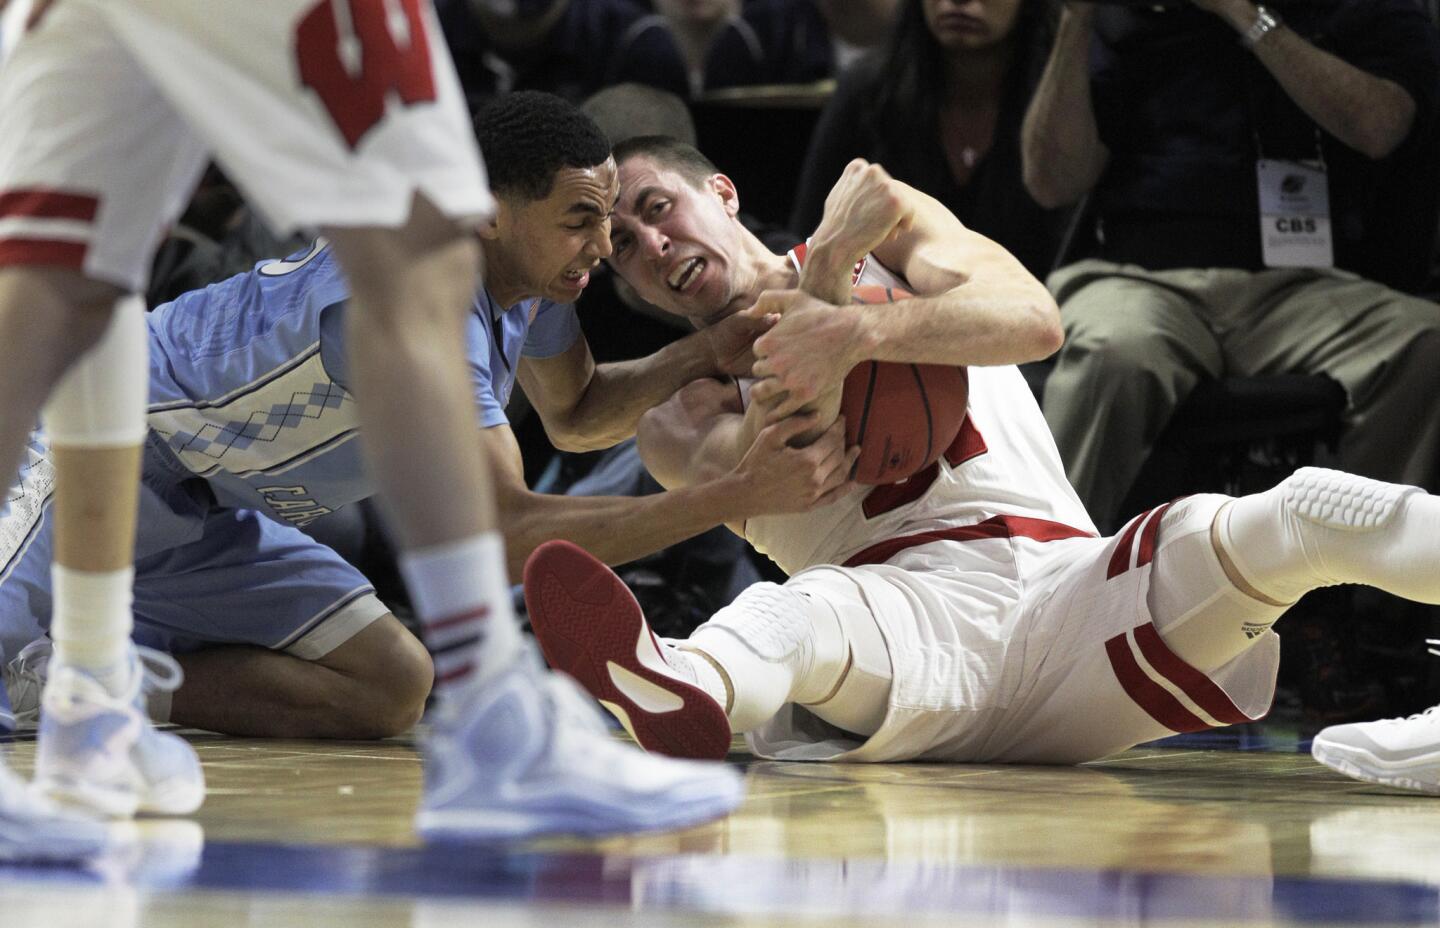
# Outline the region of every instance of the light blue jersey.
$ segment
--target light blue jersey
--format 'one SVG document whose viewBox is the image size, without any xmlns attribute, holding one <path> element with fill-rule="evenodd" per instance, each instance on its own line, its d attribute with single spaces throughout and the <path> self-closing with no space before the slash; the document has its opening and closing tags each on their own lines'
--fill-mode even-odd
<svg viewBox="0 0 1440 928">
<path fill-rule="evenodd" d="M 254 270 L 184 296 L 150 313 L 150 402 L 137 534 L 135 595 L 136 641 L 166 650 L 185 651 L 223 643 L 253 644 L 315 660 L 348 639 L 386 612 L 363 577 L 333 551 L 297 529 L 374 492 L 361 462 L 355 399 L 349 392 L 343 331 L 348 288 L 330 251 L 320 244 L 305 254 L 259 264 Z M 49 624 L 53 472 L 41 434 L 34 435 L 18 481 L 0 507 L 0 662 L 13 656 Z M 503 308 L 482 290 L 466 320 L 466 339 L 479 427 L 501 425 L 522 356 L 548 358 L 567 351 L 581 335 L 573 306 L 534 299 Z M 0 730 L 5 727 L 6 705 L 0 690 Z"/>
<path fill-rule="evenodd" d="M 348 390 L 343 335 L 347 287 L 328 248 L 317 247 L 303 257 L 260 264 L 254 271 L 185 295 L 151 313 L 152 353 L 147 467 L 205 478 L 220 504 L 254 509 L 294 525 L 304 525 L 374 492 L 362 469 L 355 400 Z M 502 425 L 521 356 L 549 358 L 571 348 L 580 333 L 573 306 L 532 299 L 505 309 L 482 291 L 467 319 L 467 351 L 481 426 Z"/>
</svg>

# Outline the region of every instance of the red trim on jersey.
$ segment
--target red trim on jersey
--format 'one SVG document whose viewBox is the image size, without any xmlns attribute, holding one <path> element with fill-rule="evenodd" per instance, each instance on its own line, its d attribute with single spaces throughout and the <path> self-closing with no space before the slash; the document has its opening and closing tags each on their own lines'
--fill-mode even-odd
<svg viewBox="0 0 1440 928">
<path fill-rule="evenodd" d="M 1181 690 L 1196 704 L 1214 718 L 1227 724 L 1238 724 L 1254 720 L 1237 707 L 1224 691 L 1205 674 L 1184 661 L 1166 645 L 1152 622 L 1134 628 L 1135 638 L 1140 650 L 1152 667 Z"/>
<path fill-rule="evenodd" d="M 1147 521 L 1141 535 L 1136 562 L 1137 567 L 1143 566 L 1150 563 L 1154 556 L 1160 523 L 1171 504 L 1166 503 L 1154 511 L 1154 515 Z"/>
<path fill-rule="evenodd" d="M 938 461 L 931 464 L 904 480 L 891 484 L 880 485 L 867 494 L 862 503 L 862 510 L 865 517 L 870 519 L 915 501 L 922 497 L 929 489 L 937 478 L 939 473 Z"/>
<path fill-rule="evenodd" d="M 921 545 L 943 540 L 968 541 L 987 539 L 1021 537 L 1044 542 L 1082 537 L 1096 537 L 1091 533 L 1061 523 L 1035 518 L 1000 514 L 975 524 L 914 534 L 885 540 L 862 550 L 845 561 L 842 566 L 851 567 L 867 564 L 884 563 L 902 551 Z"/>
<path fill-rule="evenodd" d="M 1177 733 L 1204 730 L 1213 727 L 1191 712 L 1170 693 L 1146 675 L 1132 654 L 1126 635 L 1122 633 L 1105 641 L 1105 648 L 1117 680 L 1130 698 L 1159 724 Z"/>
<path fill-rule="evenodd" d="M 954 441 L 944 454 L 945 461 L 952 467 L 957 467 L 965 462 L 988 452 L 988 447 L 982 435 L 974 423 L 968 412 Z"/>
<path fill-rule="evenodd" d="M 97 197 L 43 188 L 13 189 L 0 194 L 0 219 L 18 217 L 78 220 L 88 222 L 93 221 L 98 211 L 99 201 Z"/>
<path fill-rule="evenodd" d="M 435 621 L 420 620 L 423 630 L 427 632 L 436 632 L 474 622 L 481 622 L 488 618 L 490 609 L 483 605 L 477 608 L 460 613 L 446 616 Z"/>
<path fill-rule="evenodd" d="M 88 249 L 88 242 L 82 242 L 42 239 L 0 238 L 0 266 L 13 265 L 62 266 L 82 270 Z"/>
</svg>

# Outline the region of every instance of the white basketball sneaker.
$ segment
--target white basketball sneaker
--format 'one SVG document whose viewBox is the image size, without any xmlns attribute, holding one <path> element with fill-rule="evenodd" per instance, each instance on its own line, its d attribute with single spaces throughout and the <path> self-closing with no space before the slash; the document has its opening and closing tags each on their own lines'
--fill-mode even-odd
<svg viewBox="0 0 1440 928">
<path fill-rule="evenodd" d="M 205 793 L 203 773 L 197 756 L 187 742 L 175 735 L 157 731 L 144 713 L 144 688 L 177 689 L 181 679 L 180 667 L 169 655 L 132 646 L 129 658 L 130 678 L 122 696 L 113 696 L 87 672 L 52 662 L 42 699 L 42 710 L 37 741 L 36 784 L 49 798 L 115 818 L 129 817 L 139 811 L 170 815 L 186 815 L 199 808 Z"/>
<path fill-rule="evenodd" d="M 1440 795 L 1440 705 L 1410 717 L 1334 726 L 1322 730 L 1312 741 L 1312 755 L 1319 762 L 1337 771 L 1364 781 Z"/>
<path fill-rule="evenodd" d="M 97 858 L 111 846 L 111 835 L 106 823 L 59 807 L 9 770 L 0 758 L 0 863 L 78 863 Z"/>
<path fill-rule="evenodd" d="M 417 830 L 430 841 L 509 841 L 548 833 L 599 834 L 689 827 L 729 813 L 743 800 L 743 783 L 736 771 L 721 764 L 678 760 L 650 755 L 613 738 L 598 709 L 569 678 L 543 670 L 536 654 L 527 651 L 512 667 L 449 698 L 434 709 L 430 731 L 422 743 L 425 760 L 425 789 L 416 819 Z"/>
</svg>

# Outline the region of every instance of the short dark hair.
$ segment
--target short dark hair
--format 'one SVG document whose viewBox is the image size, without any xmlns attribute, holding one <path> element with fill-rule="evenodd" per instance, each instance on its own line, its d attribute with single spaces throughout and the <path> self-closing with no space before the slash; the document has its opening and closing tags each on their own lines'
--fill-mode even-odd
<svg viewBox="0 0 1440 928">
<path fill-rule="evenodd" d="M 550 194 L 556 174 L 563 168 L 588 168 L 603 164 L 610 155 L 610 143 L 592 119 L 572 104 L 557 96 L 536 91 L 517 91 L 501 95 L 479 112 L 474 121 L 475 133 L 485 160 L 491 189 L 500 196 L 530 201 L 542 199 Z"/>
<path fill-rule="evenodd" d="M 700 188 L 709 177 L 719 172 L 717 166 L 693 146 L 670 137 L 652 135 L 627 139 L 616 146 L 614 153 L 617 165 L 637 156 L 647 157 L 660 166 L 677 172 L 693 187 Z"/>
</svg>

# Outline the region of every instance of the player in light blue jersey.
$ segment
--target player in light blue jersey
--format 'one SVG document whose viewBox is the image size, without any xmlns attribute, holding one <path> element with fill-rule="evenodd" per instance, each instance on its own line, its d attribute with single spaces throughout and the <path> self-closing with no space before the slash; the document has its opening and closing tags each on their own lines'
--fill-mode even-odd
<svg viewBox="0 0 1440 928">
<path fill-rule="evenodd" d="M 446 649 L 445 628 L 428 630 L 431 656 L 381 604 L 364 578 L 330 549 L 299 530 L 374 492 L 361 461 L 345 346 L 348 289 L 334 257 L 325 244 L 181 297 L 149 314 L 151 377 L 135 582 L 136 640 L 177 655 L 186 679 L 170 700 L 152 699 L 151 714 L 186 725 L 246 735 L 376 737 L 404 731 L 417 720 L 430 689 L 470 658 L 466 648 Z M 489 458 L 513 576 L 536 544 L 567 537 L 614 564 L 630 560 L 720 524 L 823 504 L 844 488 L 852 460 L 838 428 L 807 449 L 790 449 L 786 441 L 808 424 L 798 419 L 765 430 L 739 467 L 713 483 L 649 498 L 552 497 L 529 492 L 504 408 L 519 381 L 557 444 L 567 448 L 604 447 L 631 435 L 641 414 L 694 378 L 748 370 L 750 341 L 770 323 L 739 316 L 638 361 L 595 365 L 571 304 L 609 248 L 608 214 L 616 196 L 612 164 L 597 188 L 593 172 L 567 169 L 539 179 L 525 161 L 526 133 L 505 122 L 503 107 L 489 130 L 479 124 L 501 208 L 480 232 L 487 274 L 466 322 L 467 356 L 473 381 L 480 452 Z M 0 513 L 0 648 L 8 660 L 44 630 L 50 610 L 48 498 L 54 478 L 41 435 L 36 434 L 19 483 Z M 36 661 L 34 650 L 10 669 L 8 684 L 19 711 Z"/>
</svg>

